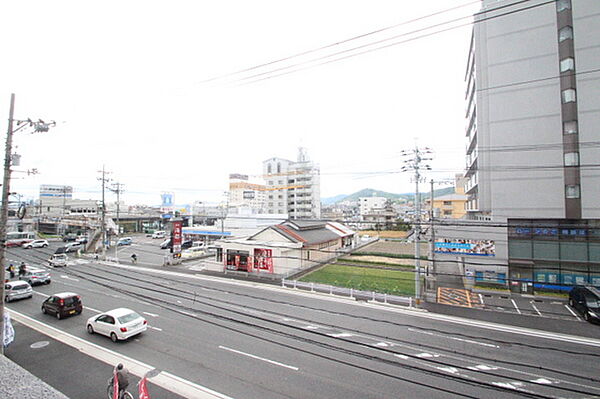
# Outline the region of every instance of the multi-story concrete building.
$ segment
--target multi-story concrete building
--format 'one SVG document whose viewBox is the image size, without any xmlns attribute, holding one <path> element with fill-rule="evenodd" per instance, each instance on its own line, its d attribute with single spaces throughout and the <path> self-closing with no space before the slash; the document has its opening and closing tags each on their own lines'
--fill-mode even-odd
<svg viewBox="0 0 600 399">
<path fill-rule="evenodd" d="M 272 158 L 263 162 L 263 174 L 265 179 L 266 203 L 267 213 L 280 214 L 288 214 L 291 219 L 319 219 L 321 215 L 320 188 L 320 174 L 319 167 L 309 159 L 304 148 L 300 148 L 296 162 L 280 158 Z"/>
<path fill-rule="evenodd" d="M 359 206 L 359 211 L 361 216 L 371 213 L 375 210 L 385 208 L 387 202 L 387 198 L 383 197 L 372 196 L 370 197 L 360 197 L 358 202 Z"/>
<path fill-rule="evenodd" d="M 262 212 L 265 208 L 266 192 L 266 188 L 263 184 L 259 184 L 254 182 L 250 182 L 248 175 L 236 174 L 230 174 L 229 179 L 229 207 L 237 207 L 248 208 L 256 212 Z"/>
<path fill-rule="evenodd" d="M 515 291 L 530 292 L 535 288 L 568 289 L 572 283 L 591 283 L 600 285 L 600 201 L 600 176 L 595 169 L 600 157 L 600 147 L 596 145 L 600 138 L 600 2 L 593 0 L 522 1 L 510 0 L 482 0 L 482 10 L 476 14 L 466 76 L 467 124 L 467 155 L 466 186 L 468 219 L 481 222 L 477 228 L 473 226 L 454 233 L 443 231 L 449 240 L 445 248 L 461 246 L 460 239 L 481 243 L 489 239 L 485 235 L 507 237 L 493 242 L 493 257 L 486 253 L 487 266 L 474 266 L 472 271 L 489 277 L 508 269 L 509 284 Z"/>
</svg>

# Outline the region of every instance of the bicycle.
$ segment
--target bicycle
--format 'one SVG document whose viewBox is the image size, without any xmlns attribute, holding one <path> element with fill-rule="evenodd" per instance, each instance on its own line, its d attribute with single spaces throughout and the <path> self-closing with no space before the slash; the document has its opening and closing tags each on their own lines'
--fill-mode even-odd
<svg viewBox="0 0 600 399">
<path fill-rule="evenodd" d="M 107 391 L 107 395 L 108 399 L 113 399 L 113 377 L 111 377 L 108 381 Z M 130 392 L 126 391 L 120 391 L 119 399 L 134 399 L 134 397 Z"/>
</svg>

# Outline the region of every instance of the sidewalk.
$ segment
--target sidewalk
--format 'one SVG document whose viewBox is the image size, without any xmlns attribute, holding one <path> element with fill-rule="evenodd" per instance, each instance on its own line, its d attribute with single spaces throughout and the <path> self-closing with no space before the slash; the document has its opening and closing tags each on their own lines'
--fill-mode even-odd
<svg viewBox="0 0 600 399">
<path fill-rule="evenodd" d="M 15 330 L 15 340 L 5 351 L 6 357 L 69 398 L 102 398 L 106 397 L 107 382 L 111 375 L 114 365 L 110 365 L 80 352 L 78 349 L 62 343 L 50 337 L 25 326 L 17 322 L 12 322 Z M 148 385 L 151 397 L 166 399 L 181 399 L 182 397 L 150 383 Z M 2 398 L 59 399 L 63 396 L 44 396 L 22 395 L 2 396 Z M 130 386 L 128 390 L 137 398 L 137 383 L 139 379 L 132 375 L 130 379 Z M 13 380 L 12 384 L 18 383 L 18 380 Z M 0 390 L 0 394 L 4 391 Z"/>
</svg>

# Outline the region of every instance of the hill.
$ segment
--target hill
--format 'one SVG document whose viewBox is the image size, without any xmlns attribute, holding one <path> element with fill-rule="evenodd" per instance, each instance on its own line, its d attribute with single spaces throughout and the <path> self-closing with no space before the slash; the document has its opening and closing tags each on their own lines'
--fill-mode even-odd
<svg viewBox="0 0 600 399">
<path fill-rule="evenodd" d="M 361 197 L 372 197 L 370 196 L 383 197 L 392 200 L 401 200 L 410 201 L 414 199 L 414 193 L 408 193 L 398 194 L 368 188 L 349 195 L 337 195 L 333 197 L 324 198 L 321 200 L 324 205 L 332 205 L 344 201 L 357 201 Z M 444 195 L 449 194 L 454 192 L 454 187 L 446 187 L 448 188 L 439 189 L 434 191 L 434 196 L 437 197 Z M 420 194 L 423 200 L 429 198 L 430 194 L 429 192 L 424 192 Z"/>
</svg>

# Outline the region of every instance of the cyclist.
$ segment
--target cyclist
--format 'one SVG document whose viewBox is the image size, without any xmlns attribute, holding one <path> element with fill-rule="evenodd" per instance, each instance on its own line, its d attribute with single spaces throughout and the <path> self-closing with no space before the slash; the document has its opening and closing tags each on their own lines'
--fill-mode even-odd
<svg viewBox="0 0 600 399">
<path fill-rule="evenodd" d="M 137 255 L 134 253 L 131 255 L 132 263 L 136 263 L 137 261 Z"/>
<path fill-rule="evenodd" d="M 119 398 L 122 398 L 127 389 L 128 385 L 129 385 L 128 376 L 128 370 L 124 367 L 122 363 L 120 363 L 116 366 L 115 370 L 118 382 L 119 390 Z"/>
</svg>

